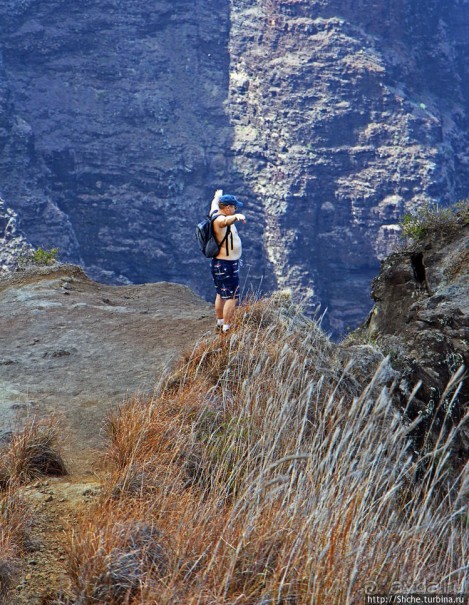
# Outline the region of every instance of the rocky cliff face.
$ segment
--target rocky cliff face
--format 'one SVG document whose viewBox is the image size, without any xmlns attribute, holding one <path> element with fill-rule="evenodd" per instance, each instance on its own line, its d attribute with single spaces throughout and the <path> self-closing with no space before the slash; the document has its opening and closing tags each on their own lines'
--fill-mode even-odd
<svg viewBox="0 0 469 605">
<path fill-rule="evenodd" d="M 0 51 L 0 192 L 9 208 L 15 210 L 18 218 L 15 229 L 21 227 L 31 241 L 38 245 L 46 245 L 55 240 L 66 258 L 74 258 L 80 262 L 79 245 L 68 216 L 58 208 L 56 201 L 47 183 L 49 172 L 37 145 L 37 123 L 29 113 L 16 107 L 15 92 L 7 72 Z M 0 9 L 0 32 L 5 23 L 3 12 L 8 8 L 3 5 Z M 2 245 L 2 259 L 4 254 Z"/>
<path fill-rule="evenodd" d="M 0 275 L 12 272 L 18 265 L 19 260 L 21 256 L 26 254 L 32 249 L 22 234 L 18 232 L 17 225 L 17 214 L 11 209 L 6 207 L 3 200 L 0 197 Z"/>
<path fill-rule="evenodd" d="M 170 280 L 194 283 L 202 261 L 195 255 L 193 227 L 209 200 L 211 183 L 227 181 L 230 170 L 230 127 L 223 105 L 228 90 L 228 3 L 212 0 L 195 6 L 186 0 L 156 3 L 149 0 L 85 2 L 76 7 L 57 0 L 42 2 L 10 2 L 0 9 L 3 63 L 2 79 L 4 88 L 2 114 L 8 146 L 21 147 L 13 157 L 7 147 L 3 154 L 4 167 L 0 176 L 9 203 L 17 205 L 23 228 L 34 244 L 59 246 L 67 260 L 81 261 L 92 275 L 113 282 Z M 25 193 L 23 179 L 34 180 Z M 48 205 L 47 215 L 37 209 Z M 10 175 L 12 163 L 16 170 Z"/>
<path fill-rule="evenodd" d="M 234 129 L 235 159 L 251 187 L 264 202 L 267 219 L 266 247 L 280 284 L 315 294 L 329 309 L 330 324 L 338 330 L 356 321 L 367 304 L 368 282 L 376 270 L 377 259 L 383 258 L 395 244 L 399 217 L 408 209 L 433 200 L 449 202 L 466 192 L 469 185 L 467 125 L 467 56 L 469 37 L 469 4 L 450 2 L 374 2 L 354 0 L 276 1 L 257 2 L 246 0 L 235 3 L 231 35 L 230 107 Z"/>
<path fill-rule="evenodd" d="M 467 412 L 469 389 L 466 370 L 469 366 L 469 239 L 469 203 L 451 220 L 434 220 L 425 236 L 412 242 L 404 249 L 387 257 L 383 262 L 380 273 L 373 282 L 372 294 L 375 304 L 367 321 L 357 333 L 375 341 L 390 355 L 392 363 L 400 375 L 396 391 L 405 407 L 411 397 L 408 413 L 412 419 L 420 418 L 421 422 L 417 429 L 417 442 L 421 447 L 427 438 L 434 442 L 451 427 L 457 425 Z M 469 444 L 469 431 L 466 423 L 457 434 L 455 445 L 459 468 L 466 463 Z M 411 393 L 418 386 L 412 397 Z"/>
<path fill-rule="evenodd" d="M 204 1 L 105 0 L 64 3 L 59 0 L 9 0 L 0 6 L 0 190 L 9 205 L 17 211 L 22 229 L 35 245 L 60 247 L 63 259 L 82 263 L 93 277 L 114 283 L 167 280 L 184 282 L 207 296 L 212 290 L 206 265 L 196 249 L 192 230 L 216 187 L 223 186 L 247 201 L 248 224 L 244 228 L 247 282 L 265 288 L 290 287 L 329 308 L 328 325 L 337 332 L 361 319 L 369 306 L 368 283 L 395 240 L 398 220 L 406 208 L 434 200 L 452 201 L 466 193 L 469 181 L 467 145 L 469 5 L 461 0 L 399 2 L 352 0 L 272 0 Z"/>
</svg>

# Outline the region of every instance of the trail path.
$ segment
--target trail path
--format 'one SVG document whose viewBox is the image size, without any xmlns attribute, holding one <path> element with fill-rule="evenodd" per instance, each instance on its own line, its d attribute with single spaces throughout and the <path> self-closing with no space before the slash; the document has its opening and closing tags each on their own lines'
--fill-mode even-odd
<svg viewBox="0 0 469 605">
<path fill-rule="evenodd" d="M 15 605 L 33 605 L 41 603 L 42 596 L 68 590 L 69 584 L 65 567 L 65 535 L 74 525 L 78 514 L 91 504 L 99 494 L 101 485 L 99 474 L 95 476 L 90 475 L 84 476 L 75 474 L 62 478 L 50 478 L 36 482 L 24 489 L 24 493 L 34 512 L 32 529 L 30 534 L 32 542 L 31 549 L 24 558 L 20 577 L 16 587 L 16 595 L 10 598 Z"/>
<path fill-rule="evenodd" d="M 64 531 L 73 525 L 79 512 L 90 506 L 97 496 L 105 469 L 98 467 L 99 451 L 104 445 L 103 423 L 108 412 L 136 393 L 150 395 L 161 376 L 177 358 L 212 327 L 211 307 L 184 286 L 167 283 L 115 287 L 98 284 L 88 279 L 79 268 L 69 265 L 15 274 L 0 280 L 0 439 L 5 439 L 14 427 L 16 418 L 31 414 L 41 416 L 58 415 L 63 427 L 63 451 L 70 473 L 67 477 L 39 480 L 25 488 L 24 493 L 34 510 L 31 551 L 27 553 L 11 605 L 40 604 L 42 595 L 68 586 L 64 566 Z"/>
</svg>

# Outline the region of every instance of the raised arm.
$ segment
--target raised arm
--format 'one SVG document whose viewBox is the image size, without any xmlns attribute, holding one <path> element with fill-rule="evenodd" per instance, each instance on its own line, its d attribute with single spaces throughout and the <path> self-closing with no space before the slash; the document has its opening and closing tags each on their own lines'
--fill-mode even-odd
<svg viewBox="0 0 469 605">
<path fill-rule="evenodd" d="M 219 189 L 217 189 L 214 195 L 213 199 L 211 203 L 210 214 L 215 211 L 219 209 L 219 201 L 221 197 L 223 194 L 223 190 Z"/>
</svg>

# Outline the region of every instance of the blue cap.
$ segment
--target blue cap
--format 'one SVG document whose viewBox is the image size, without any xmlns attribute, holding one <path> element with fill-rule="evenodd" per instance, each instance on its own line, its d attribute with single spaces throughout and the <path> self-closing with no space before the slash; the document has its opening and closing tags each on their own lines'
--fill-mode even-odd
<svg viewBox="0 0 469 605">
<path fill-rule="evenodd" d="M 244 204 L 238 200 L 235 196 L 228 194 L 227 194 L 220 196 L 219 203 L 226 205 L 233 205 L 237 207 L 235 208 L 242 208 Z"/>
</svg>

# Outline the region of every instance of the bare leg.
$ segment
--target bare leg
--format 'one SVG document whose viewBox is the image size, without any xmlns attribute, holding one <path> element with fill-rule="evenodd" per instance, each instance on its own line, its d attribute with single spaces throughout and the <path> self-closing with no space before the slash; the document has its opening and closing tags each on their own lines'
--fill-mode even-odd
<svg viewBox="0 0 469 605">
<path fill-rule="evenodd" d="M 237 298 L 233 298 L 229 299 L 224 300 L 223 314 L 224 325 L 229 325 L 231 322 L 236 306 L 237 302 Z"/>
<path fill-rule="evenodd" d="M 224 318 L 224 312 L 225 300 L 221 298 L 219 294 L 216 295 L 215 304 L 215 311 L 217 319 L 221 319 L 220 320 Z"/>
</svg>

